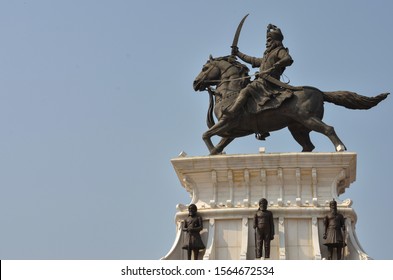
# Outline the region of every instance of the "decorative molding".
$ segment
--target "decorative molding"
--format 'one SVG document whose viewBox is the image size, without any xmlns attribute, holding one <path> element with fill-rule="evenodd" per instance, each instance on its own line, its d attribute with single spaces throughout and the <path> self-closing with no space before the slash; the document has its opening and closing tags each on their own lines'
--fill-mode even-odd
<svg viewBox="0 0 393 280">
<path fill-rule="evenodd" d="M 243 205 L 244 207 L 248 207 L 250 206 L 249 201 L 250 203 L 250 193 L 251 189 L 250 180 L 250 173 L 248 169 L 245 169 L 244 172 L 245 190 L 245 199 L 243 199 Z"/>
<path fill-rule="evenodd" d="M 241 239 L 240 256 L 240 260 L 245 260 L 247 259 L 248 245 L 248 229 L 249 231 L 248 222 L 248 217 L 243 217 L 242 220 L 242 226 Z"/>
<path fill-rule="evenodd" d="M 285 239 L 285 233 L 284 216 L 283 218 L 282 216 L 278 218 L 279 240 L 279 259 L 281 260 L 285 260 L 286 258 Z"/>
<path fill-rule="evenodd" d="M 313 195 L 312 200 L 314 206 L 317 207 L 318 207 L 318 201 L 317 184 L 318 183 L 317 176 L 317 170 L 316 168 L 312 168 L 312 191 Z"/>
<path fill-rule="evenodd" d="M 190 176 L 184 176 L 183 181 L 183 185 L 188 192 L 189 192 L 191 197 L 192 197 L 190 204 L 195 204 L 198 200 L 198 190 L 195 186 L 195 182 L 192 180 Z"/>
<path fill-rule="evenodd" d="M 188 208 L 186 205 L 182 204 L 177 204 L 176 207 L 176 211 L 178 212 L 182 212 L 187 210 Z"/>
<path fill-rule="evenodd" d="M 284 194 L 284 189 L 283 174 L 283 170 L 282 168 L 278 168 L 277 171 L 277 178 L 279 182 L 279 191 L 280 189 L 279 198 L 278 197 L 277 202 L 278 206 L 284 206 L 283 200 Z"/>
<path fill-rule="evenodd" d="M 339 201 L 338 196 L 343 193 L 344 193 L 346 181 L 346 172 L 344 168 L 342 168 L 337 175 L 333 182 L 331 186 L 331 190 L 332 196 L 335 200 Z"/>
<path fill-rule="evenodd" d="M 261 169 L 260 172 L 260 180 L 262 188 L 262 192 L 261 197 L 268 199 L 267 196 L 267 176 L 266 171 L 265 169 Z"/>
<path fill-rule="evenodd" d="M 204 256 L 203 255 L 203 260 L 209 260 L 214 259 L 214 248 L 215 230 L 215 220 L 214 218 L 210 218 L 209 221 L 208 238 Z"/>
<path fill-rule="evenodd" d="M 345 239 L 347 244 L 352 244 L 352 245 L 356 251 L 356 255 L 357 255 L 359 260 L 367 260 L 371 259 L 371 257 L 367 255 L 361 246 L 358 240 L 351 221 L 350 219 L 346 218 L 345 221 L 346 233 L 347 235 Z M 349 250 L 348 246 L 344 247 L 345 251 L 344 258 L 347 258 L 351 256 L 351 252 L 347 250 Z M 353 257 L 349 258 L 353 260 Z"/>
<path fill-rule="evenodd" d="M 226 206 L 229 207 L 233 207 L 234 201 L 234 187 L 233 172 L 232 170 L 228 170 L 227 176 L 228 180 L 229 194 L 229 198 L 226 202 Z"/>
<path fill-rule="evenodd" d="M 212 178 L 213 194 L 213 199 L 209 201 L 211 202 L 209 203 L 211 208 L 216 208 L 217 206 L 217 198 L 218 200 L 217 193 L 218 189 L 217 184 L 218 184 L 217 177 L 217 173 L 214 169 L 211 173 Z"/>
<path fill-rule="evenodd" d="M 340 205 L 342 207 L 351 207 L 353 203 L 353 202 L 352 200 L 348 198 L 349 199 L 346 199 L 343 201 L 342 202 Z"/>
<path fill-rule="evenodd" d="M 314 259 L 317 260 L 321 260 L 322 258 L 319 243 L 319 237 L 318 224 L 318 220 L 316 216 L 313 216 L 312 219 L 312 223 L 311 227 L 312 233 L 312 242 L 314 254 Z"/>
<path fill-rule="evenodd" d="M 349 183 L 348 181 L 349 181 L 347 177 L 347 170 L 343 169 L 342 173 L 343 171 L 344 175 L 343 173 L 343 179 L 338 182 L 337 185 L 337 196 L 340 195 L 345 192 L 345 188 L 348 187 Z"/>
<path fill-rule="evenodd" d="M 301 170 L 300 168 L 296 168 L 295 174 L 296 178 L 297 191 L 296 204 L 299 208 L 302 204 L 302 194 L 301 177 Z"/>
</svg>

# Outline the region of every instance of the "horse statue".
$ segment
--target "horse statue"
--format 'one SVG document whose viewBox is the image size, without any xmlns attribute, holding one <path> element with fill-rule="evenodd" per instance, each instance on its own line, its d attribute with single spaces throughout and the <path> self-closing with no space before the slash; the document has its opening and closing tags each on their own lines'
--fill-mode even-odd
<svg viewBox="0 0 393 280">
<path fill-rule="evenodd" d="M 208 148 L 211 155 L 220 154 L 228 144 L 236 138 L 254 134 L 261 140 L 264 140 L 263 135 L 288 127 L 293 137 L 302 147 L 302 152 L 311 152 L 315 147 L 310 140 L 309 133 L 315 131 L 323 134 L 331 140 L 337 152 L 345 151 L 346 147 L 336 134 L 334 128 L 322 122 L 324 111 L 324 101 L 350 109 L 370 109 L 386 98 L 390 93 L 383 93 L 373 97 L 364 96 L 348 91 L 342 91 L 324 92 L 314 87 L 306 86 L 293 88 L 292 96 L 283 101 L 278 108 L 255 112 L 244 109 L 234 118 L 225 118 L 225 109 L 234 102 L 238 94 L 250 81 L 249 71 L 248 67 L 238 61 L 232 56 L 214 58 L 211 56 L 193 82 L 194 91 L 203 91 L 208 90 L 210 103 L 207 115 L 207 124 L 209 129 L 203 134 L 203 139 Z M 220 136 L 221 140 L 215 147 L 211 141 L 211 136 Z M 213 110 L 218 122 L 214 123 Z"/>
</svg>

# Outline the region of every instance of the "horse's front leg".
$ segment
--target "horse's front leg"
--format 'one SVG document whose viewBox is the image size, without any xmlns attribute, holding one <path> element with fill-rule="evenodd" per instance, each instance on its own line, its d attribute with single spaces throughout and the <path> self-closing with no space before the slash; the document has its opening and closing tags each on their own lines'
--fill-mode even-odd
<svg viewBox="0 0 393 280">
<path fill-rule="evenodd" d="M 221 147 L 215 147 L 211 140 L 211 136 L 217 135 L 228 130 L 229 126 L 227 122 L 223 121 L 219 121 L 203 134 L 202 138 L 209 150 L 210 154 L 211 155 L 215 155 L 221 152 L 224 147 L 230 143 L 233 139 L 231 140 L 223 146 L 224 139 L 220 141 L 221 146 L 222 146 L 220 151 L 219 148 Z"/>
<path fill-rule="evenodd" d="M 220 141 L 216 146 L 215 148 L 217 153 L 221 153 L 227 145 L 231 143 L 235 138 L 231 138 L 223 137 Z"/>
<path fill-rule="evenodd" d="M 202 137 L 211 155 L 212 153 L 215 148 L 211 140 L 211 138 L 213 135 L 209 133 L 210 131 L 210 129 L 204 133 Z"/>
</svg>

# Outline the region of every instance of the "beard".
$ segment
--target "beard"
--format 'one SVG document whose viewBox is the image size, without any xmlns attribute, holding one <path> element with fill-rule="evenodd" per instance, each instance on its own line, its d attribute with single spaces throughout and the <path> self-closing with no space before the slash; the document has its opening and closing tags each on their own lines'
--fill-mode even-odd
<svg viewBox="0 0 393 280">
<path fill-rule="evenodd" d="M 264 53 L 264 55 L 267 55 L 268 54 L 273 50 L 280 46 L 282 46 L 282 43 L 279 41 L 271 41 L 266 44 L 266 49 Z"/>
</svg>

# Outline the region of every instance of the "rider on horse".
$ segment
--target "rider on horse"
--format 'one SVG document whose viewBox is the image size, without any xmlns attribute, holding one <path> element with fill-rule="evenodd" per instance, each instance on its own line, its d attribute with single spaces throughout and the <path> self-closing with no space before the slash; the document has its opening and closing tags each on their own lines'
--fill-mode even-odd
<svg viewBox="0 0 393 280">
<path fill-rule="evenodd" d="M 256 113 L 262 110 L 277 108 L 283 100 L 290 96 L 293 92 L 288 92 L 282 96 L 282 100 L 274 100 L 273 97 L 288 89 L 282 88 L 284 84 L 279 81 L 286 67 L 291 65 L 294 62 L 289 54 L 288 49 L 284 47 L 282 42 L 284 37 L 280 29 L 274 25 L 270 24 L 267 27 L 266 49 L 262 58 L 258 58 L 249 56 L 240 52 L 237 46 L 232 46 L 232 55 L 235 55 L 245 62 L 249 63 L 254 67 L 259 67 L 259 73 L 254 80 L 243 89 L 240 92 L 234 104 L 230 106 L 225 110 L 224 115 L 228 118 L 234 118 L 247 102 L 247 111 L 251 113 Z M 264 139 L 263 134 L 260 140 Z M 249 102 L 250 98 L 253 102 Z M 268 102 L 269 101 L 276 101 L 274 102 Z"/>
<path fill-rule="evenodd" d="M 204 66 L 193 82 L 194 91 L 203 91 L 208 89 L 210 98 L 207 122 L 209 128 L 202 137 L 211 155 L 221 154 L 226 146 L 235 139 L 255 133 L 258 139 L 263 140 L 270 131 L 276 131 L 287 127 L 293 137 L 302 147 L 302 152 L 311 152 L 315 148 L 310 138 L 310 132 L 318 132 L 329 138 L 337 152 L 345 151 L 346 147 L 335 132 L 334 127 L 328 125 L 322 121 L 324 113 L 324 101 L 350 109 L 360 109 L 367 110 L 379 104 L 382 100 L 386 99 L 389 93 L 383 93 L 373 97 L 364 96 L 350 91 L 322 91 L 314 87 L 307 86 L 295 87 L 278 80 L 284 69 L 294 62 L 282 44 L 283 36 L 277 27 L 269 25 L 267 35 L 267 49 L 262 59 L 251 57 L 239 52 L 237 46 L 240 32 L 247 15 L 241 21 L 236 31 L 232 45 L 233 55 L 215 59 L 211 57 Z M 247 67 L 239 67 L 239 62 L 235 61 L 236 55 L 253 66 L 259 66 L 261 73 L 250 83 Z M 212 136 L 220 136 L 222 140 L 216 145 L 212 144 Z M 219 121 L 214 123 L 213 112 Z M 209 86 L 217 86 L 213 91 Z"/>
</svg>

